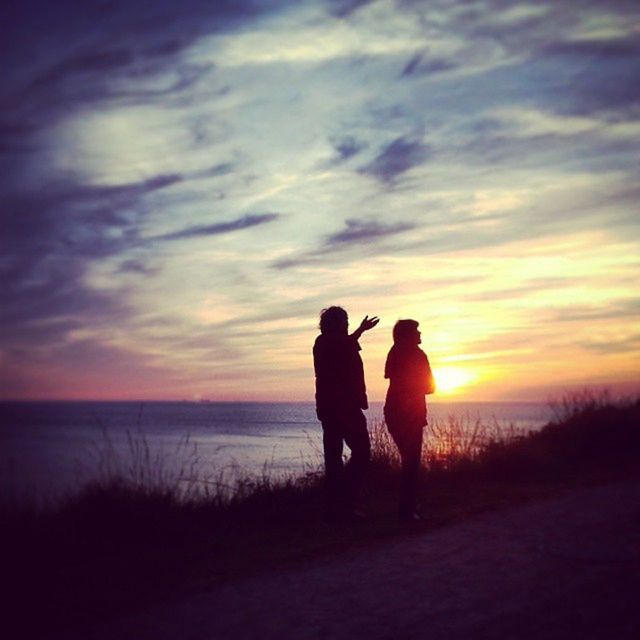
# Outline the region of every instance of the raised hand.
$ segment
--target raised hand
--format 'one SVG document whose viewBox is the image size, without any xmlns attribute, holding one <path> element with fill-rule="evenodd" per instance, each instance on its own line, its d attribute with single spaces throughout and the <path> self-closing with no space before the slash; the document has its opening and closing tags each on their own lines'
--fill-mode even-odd
<svg viewBox="0 0 640 640">
<path fill-rule="evenodd" d="M 369 318 L 367 314 L 362 321 L 357 331 L 361 334 L 366 331 L 371 329 L 379 323 L 380 319 L 376 316 Z"/>
</svg>

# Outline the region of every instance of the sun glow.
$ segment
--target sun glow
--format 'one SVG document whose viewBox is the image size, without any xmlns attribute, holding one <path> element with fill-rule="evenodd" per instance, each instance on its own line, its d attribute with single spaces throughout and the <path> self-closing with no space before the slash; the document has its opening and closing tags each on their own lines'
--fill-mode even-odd
<svg viewBox="0 0 640 640">
<path fill-rule="evenodd" d="M 474 377 L 472 373 L 464 369 L 457 367 L 451 367 L 445 366 L 433 370 L 436 383 L 436 394 L 447 395 L 454 395 L 463 387 L 467 385 L 473 381 Z"/>
</svg>

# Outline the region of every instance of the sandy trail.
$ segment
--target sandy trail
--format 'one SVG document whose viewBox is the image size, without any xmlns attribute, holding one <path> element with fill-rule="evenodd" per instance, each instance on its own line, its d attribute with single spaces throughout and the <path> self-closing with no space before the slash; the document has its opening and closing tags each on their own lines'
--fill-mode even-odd
<svg viewBox="0 0 640 640">
<path fill-rule="evenodd" d="M 91 640 L 116 639 L 192 640 L 253 638 L 261 640 L 319 639 L 459 639 L 600 638 L 609 640 L 640 637 L 640 481 L 579 490 L 540 503 L 482 515 L 451 527 L 310 562 L 297 568 L 232 583 L 103 624 L 99 627 L 63 633 L 56 638 Z"/>
</svg>

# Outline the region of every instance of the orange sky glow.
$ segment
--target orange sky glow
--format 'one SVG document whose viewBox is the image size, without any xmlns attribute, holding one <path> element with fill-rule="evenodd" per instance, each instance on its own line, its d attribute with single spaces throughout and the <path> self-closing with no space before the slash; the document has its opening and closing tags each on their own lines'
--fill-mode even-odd
<svg viewBox="0 0 640 640">
<path fill-rule="evenodd" d="M 640 177 L 640 11 L 630 3 L 514 1 L 511 6 L 486 0 L 470 3 L 318 2 L 258 3 L 249 11 L 186 1 L 174 9 L 159 3 L 142 27 L 130 7 L 96 16 L 62 12 L 55 27 L 13 34 L 1 92 L 3 214 L 0 398 L 9 399 L 76 399 L 313 401 L 314 386 L 311 350 L 321 308 L 341 304 L 349 313 L 352 331 L 366 314 L 379 316 L 382 322 L 360 339 L 370 400 L 383 400 L 386 386 L 382 373 L 394 323 L 401 318 L 417 319 L 439 388 L 434 400 L 539 400 L 584 387 L 630 393 L 640 390 Z"/>
</svg>

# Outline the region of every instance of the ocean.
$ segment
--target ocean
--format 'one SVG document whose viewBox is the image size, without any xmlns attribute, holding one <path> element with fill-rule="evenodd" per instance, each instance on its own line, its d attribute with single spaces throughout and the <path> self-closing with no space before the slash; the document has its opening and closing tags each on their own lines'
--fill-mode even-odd
<svg viewBox="0 0 640 640">
<path fill-rule="evenodd" d="M 232 482 L 239 476 L 266 474 L 275 477 L 319 468 L 322 461 L 321 429 L 312 403 L 126 402 L 0 402 L 0 498 L 4 501 L 53 501 L 76 492 L 91 481 L 116 472 L 128 474 L 147 474 L 148 480 L 159 479 L 160 474 L 176 474 L 179 468 L 186 480 L 197 477 L 204 482 Z M 430 402 L 429 423 L 446 420 L 449 415 L 465 418 L 470 424 L 477 419 L 525 431 L 538 429 L 552 418 L 551 408 L 543 403 L 488 403 Z M 370 425 L 382 419 L 382 403 L 373 403 L 366 415 Z"/>
</svg>

